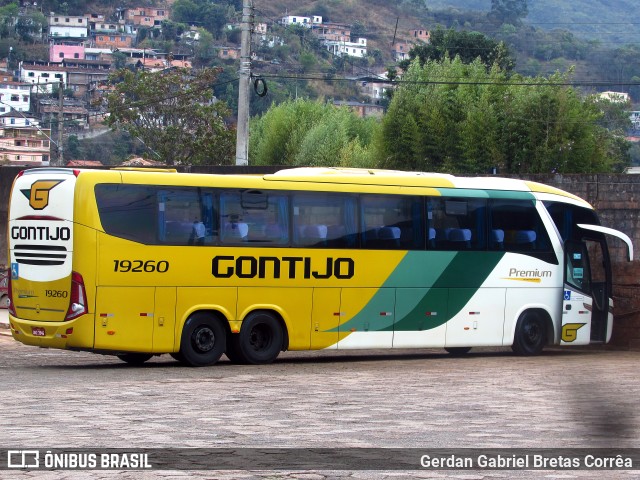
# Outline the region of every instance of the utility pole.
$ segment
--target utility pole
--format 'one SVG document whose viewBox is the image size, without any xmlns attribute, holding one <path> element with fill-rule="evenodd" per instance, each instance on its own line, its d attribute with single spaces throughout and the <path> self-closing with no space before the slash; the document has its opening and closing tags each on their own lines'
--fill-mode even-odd
<svg viewBox="0 0 640 480">
<path fill-rule="evenodd" d="M 236 166 L 248 165 L 249 108 L 250 81 L 251 79 L 251 58 L 250 45 L 252 26 L 252 0 L 243 0 L 243 12 L 241 28 L 241 44 L 239 78 L 238 114 L 237 129 L 236 152 Z"/>
<path fill-rule="evenodd" d="M 63 111 L 64 103 L 64 85 L 63 80 L 64 79 L 60 78 L 59 89 L 59 101 L 58 124 L 58 166 L 64 166 L 63 149 L 63 127 L 64 115 Z"/>
</svg>

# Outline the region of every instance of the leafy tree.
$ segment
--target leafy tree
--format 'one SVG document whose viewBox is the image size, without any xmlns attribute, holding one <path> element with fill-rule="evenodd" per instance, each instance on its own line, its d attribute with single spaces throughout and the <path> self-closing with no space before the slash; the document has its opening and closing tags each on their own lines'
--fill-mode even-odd
<svg viewBox="0 0 640 480">
<path fill-rule="evenodd" d="M 177 68 L 158 72 L 135 72 L 125 69 L 117 71 L 111 78 L 116 90 L 107 96 L 108 124 L 113 130 L 122 129 L 141 140 L 157 158 L 168 164 L 230 164 L 233 157 L 235 132 L 225 124 L 224 120 L 230 113 L 225 103 L 214 99 L 212 87 L 216 80 L 220 70 L 209 68 L 193 73 L 186 69 Z"/>
<path fill-rule="evenodd" d="M 205 0 L 176 0 L 172 6 L 171 15 L 173 21 L 188 24 L 195 24 L 200 25 L 211 33 L 217 38 L 221 38 L 224 25 L 228 22 L 230 9 L 228 5 L 222 5 Z M 233 5 L 230 11 L 234 11 Z"/>
<path fill-rule="evenodd" d="M 452 28 L 445 30 L 438 26 L 431 34 L 429 44 L 422 44 L 414 46 L 409 53 L 409 59 L 403 61 L 399 64 L 402 69 L 406 70 L 414 59 L 418 58 L 421 64 L 431 60 L 440 61 L 446 58 L 459 57 L 463 63 L 472 63 L 477 57 L 489 68 L 496 63 L 502 70 L 511 71 L 515 66 L 515 61 L 511 56 L 506 45 L 502 42 L 498 42 L 478 32 L 464 31 L 457 31 Z"/>
<path fill-rule="evenodd" d="M 403 169 L 465 173 L 486 173 L 495 166 L 503 173 L 587 173 L 620 170 L 630 161 L 623 138 L 600 124 L 604 114 L 593 99 L 584 99 L 573 88 L 564 86 L 568 81 L 568 75 L 555 74 L 548 78 L 527 78 L 516 75 L 509 77 L 496 65 L 489 72 L 479 59 L 467 65 L 458 57 L 452 60 L 413 62 L 395 93 L 383 122 L 377 145 L 378 160 L 383 167 Z"/>
<path fill-rule="evenodd" d="M 521 24 L 521 19 L 528 15 L 528 9 L 527 0 L 491 0 L 491 9 L 487 16 L 491 20 L 499 25 L 508 24 L 516 26 Z"/>
<path fill-rule="evenodd" d="M 250 143 L 250 163 L 256 165 L 323 166 L 351 166 L 374 167 L 373 140 L 379 127 L 379 122 L 374 118 L 360 119 L 349 109 L 307 100 L 290 100 L 277 105 L 273 105 L 265 114 L 252 120 Z"/>
</svg>

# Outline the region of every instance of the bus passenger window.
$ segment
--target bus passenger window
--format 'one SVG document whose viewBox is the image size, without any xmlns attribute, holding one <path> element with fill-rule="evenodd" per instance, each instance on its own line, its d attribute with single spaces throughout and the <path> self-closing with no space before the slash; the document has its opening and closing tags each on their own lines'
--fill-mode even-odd
<svg viewBox="0 0 640 480">
<path fill-rule="evenodd" d="M 422 199 L 418 197 L 394 195 L 362 195 L 361 200 L 361 239 L 364 247 L 374 249 L 408 249 L 412 250 L 423 249 L 425 233 L 422 218 Z"/>
<path fill-rule="evenodd" d="M 320 248 L 353 248 L 357 246 L 356 208 L 355 196 L 350 195 L 323 193 L 297 193 L 292 196 L 293 220 L 293 243 L 297 246 Z"/>
<path fill-rule="evenodd" d="M 429 198 L 427 204 L 429 232 L 434 231 L 433 239 L 429 241 L 429 248 L 445 250 L 480 250 L 485 249 L 486 243 L 486 200 L 471 198 Z"/>
<path fill-rule="evenodd" d="M 221 194 L 221 214 L 222 234 L 221 239 L 222 243 L 234 244 L 239 242 L 258 243 L 265 245 L 285 245 L 289 244 L 288 196 L 280 193 L 263 190 L 225 192 Z"/>
<path fill-rule="evenodd" d="M 177 187 L 172 189 L 163 188 L 159 190 L 157 195 L 158 199 L 159 237 L 160 243 L 172 245 L 212 245 L 217 239 L 217 229 L 214 224 L 216 216 L 214 211 L 215 199 L 213 192 L 198 188 L 181 188 Z"/>
<path fill-rule="evenodd" d="M 514 252 L 552 252 L 549 238 L 545 228 L 532 200 L 493 200 L 491 204 L 490 225 L 491 236 L 490 249 Z"/>
</svg>

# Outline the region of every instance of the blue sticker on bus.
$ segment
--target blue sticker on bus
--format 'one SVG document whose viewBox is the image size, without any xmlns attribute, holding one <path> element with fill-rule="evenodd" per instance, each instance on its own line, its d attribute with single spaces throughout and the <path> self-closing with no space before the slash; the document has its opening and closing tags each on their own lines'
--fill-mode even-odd
<svg viewBox="0 0 640 480">
<path fill-rule="evenodd" d="M 12 280 L 17 280 L 19 277 L 19 268 L 18 263 L 12 263 L 11 266 L 11 276 Z"/>
<path fill-rule="evenodd" d="M 568 300 L 567 301 L 571 300 L 571 291 L 569 290 L 565 290 L 564 293 L 564 300 Z"/>
</svg>

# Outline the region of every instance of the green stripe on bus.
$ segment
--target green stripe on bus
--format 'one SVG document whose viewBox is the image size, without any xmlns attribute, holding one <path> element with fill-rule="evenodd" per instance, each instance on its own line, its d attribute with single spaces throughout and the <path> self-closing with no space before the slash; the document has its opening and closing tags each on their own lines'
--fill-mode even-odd
<svg viewBox="0 0 640 480">
<path fill-rule="evenodd" d="M 535 198 L 532 193 L 523 191 L 514 191 L 510 190 L 506 191 L 500 190 L 488 190 L 466 189 L 437 188 L 442 196 L 448 197 L 471 198 L 509 199 L 514 200 L 534 200 Z"/>
<path fill-rule="evenodd" d="M 468 302 L 484 282 L 504 255 L 503 252 L 484 252 L 408 252 L 384 284 L 367 305 L 351 319 L 339 327 L 340 332 L 354 330 L 358 331 L 417 331 L 433 329 L 445 323 L 459 312 Z M 389 309 L 391 305 L 395 305 L 393 314 L 388 316 L 380 315 Z M 450 295 L 449 289 L 455 289 L 455 294 Z M 419 257 L 429 255 L 428 261 Z M 391 295 L 396 294 L 395 301 Z"/>
</svg>

